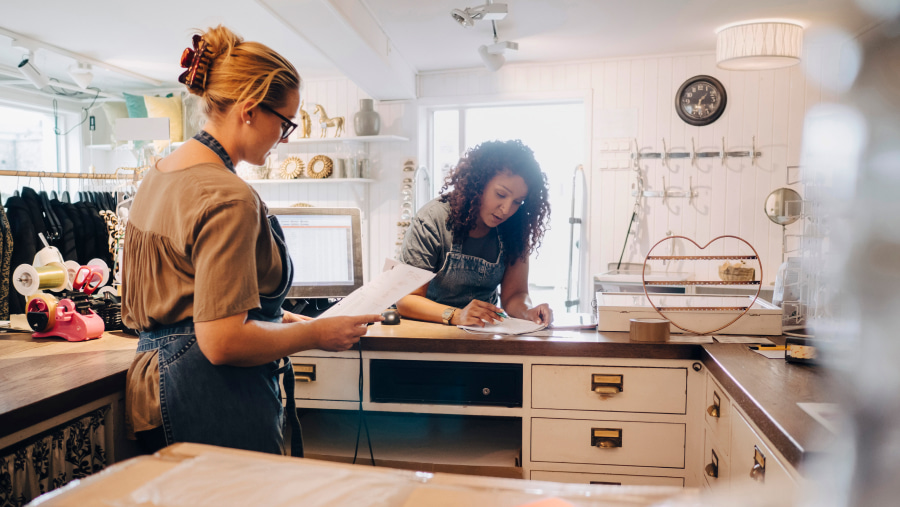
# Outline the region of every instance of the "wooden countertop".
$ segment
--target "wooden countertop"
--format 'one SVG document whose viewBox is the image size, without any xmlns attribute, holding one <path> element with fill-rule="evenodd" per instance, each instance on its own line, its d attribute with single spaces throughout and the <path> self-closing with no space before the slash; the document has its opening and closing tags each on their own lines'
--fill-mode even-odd
<svg viewBox="0 0 900 507">
<path fill-rule="evenodd" d="M 2 332 L 0 336 L 0 384 L 2 388 L 0 395 L 0 438 L 38 423 L 53 415 L 60 414 L 102 397 L 124 389 L 126 372 L 132 361 L 138 341 L 136 337 L 117 333 L 104 333 L 101 338 L 82 342 L 70 342 L 57 338 L 32 338 L 29 333 Z M 20 327 L 22 323 L 17 321 L 14 315 L 13 326 Z"/>
<path fill-rule="evenodd" d="M 798 466 L 807 453 L 823 451 L 828 442 L 819 435 L 820 425 L 797 406 L 797 402 L 833 402 L 831 382 L 825 369 L 786 363 L 782 360 L 768 359 L 752 352 L 744 345 L 729 344 L 629 343 L 628 333 L 602 333 L 594 331 L 547 330 L 532 336 L 506 336 L 470 333 L 453 327 L 404 319 L 398 326 L 372 325 L 361 341 L 363 350 L 399 352 L 635 358 L 652 359 L 694 359 L 703 362 L 733 399 L 793 466 Z M 58 339 L 35 339 L 25 333 L 0 333 L 0 437 L 4 437 L 53 416 L 124 389 L 125 376 L 137 345 L 137 337 L 115 333 L 105 333 L 102 338 L 83 342 L 68 342 Z"/>
</svg>

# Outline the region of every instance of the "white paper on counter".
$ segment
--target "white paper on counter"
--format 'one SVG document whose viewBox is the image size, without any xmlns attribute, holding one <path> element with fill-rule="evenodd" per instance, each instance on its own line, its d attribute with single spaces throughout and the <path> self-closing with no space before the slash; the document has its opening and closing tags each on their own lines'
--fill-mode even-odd
<svg viewBox="0 0 900 507">
<path fill-rule="evenodd" d="M 668 341 L 671 343 L 687 343 L 700 344 L 713 343 L 714 341 L 712 336 L 706 335 L 670 335 Z"/>
<path fill-rule="evenodd" d="M 502 320 L 502 321 L 484 325 L 484 327 L 457 325 L 461 329 L 475 333 L 515 335 L 530 333 L 545 329 L 547 326 L 543 324 L 539 324 L 529 320 L 510 317 Z"/>
<path fill-rule="evenodd" d="M 785 360 L 785 350 L 761 350 L 751 349 L 752 351 L 770 359 L 780 359 Z"/>
<path fill-rule="evenodd" d="M 372 280 L 356 290 L 320 315 L 319 318 L 373 314 L 380 314 L 397 301 L 431 280 L 436 274 L 431 272 L 405 264 L 394 261 L 385 263 L 385 270 Z"/>
<path fill-rule="evenodd" d="M 720 335 L 715 335 L 714 337 L 717 342 L 722 343 L 756 344 L 775 345 L 772 341 L 766 338 L 757 336 Z"/>
</svg>

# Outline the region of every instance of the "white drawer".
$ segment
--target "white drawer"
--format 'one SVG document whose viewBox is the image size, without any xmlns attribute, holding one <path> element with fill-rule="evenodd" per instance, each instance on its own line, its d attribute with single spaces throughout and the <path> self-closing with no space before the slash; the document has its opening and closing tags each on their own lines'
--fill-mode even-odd
<svg viewBox="0 0 900 507">
<path fill-rule="evenodd" d="M 650 423 L 642 422 L 566 419 L 531 418 L 531 461 L 536 462 L 547 462 L 680 468 L 684 468 L 685 425 L 680 423 Z M 598 431 L 601 435 L 618 433 L 620 440 L 615 447 L 597 447 L 594 441 Z"/>
<path fill-rule="evenodd" d="M 314 370 L 314 378 L 309 381 L 296 380 L 295 385 L 295 399 L 346 401 L 358 401 L 359 361 L 354 359 L 310 357 L 306 356 L 291 356 L 296 379 L 306 376 L 308 370 Z"/>
<path fill-rule="evenodd" d="M 571 472 L 537 471 L 532 471 L 530 478 L 534 480 L 548 481 L 568 483 L 591 484 L 620 485 L 647 485 L 684 487 L 684 479 L 680 477 L 667 477 L 651 476 L 604 474 L 577 473 Z"/>
<path fill-rule="evenodd" d="M 687 368 L 632 367 L 546 365 L 532 365 L 532 408 L 680 414 L 686 413 Z M 604 392 L 596 392 L 597 387 Z M 620 387 L 615 387 L 620 380 Z"/>
<path fill-rule="evenodd" d="M 777 457 L 755 432 L 741 414 L 734 412 L 733 417 L 730 482 L 733 491 L 741 487 L 746 493 L 758 487 L 760 492 L 773 498 L 776 494 L 782 498 L 792 498 L 795 488 L 795 482 Z M 761 470 L 753 471 L 758 461 L 763 461 L 765 467 Z"/>
<path fill-rule="evenodd" d="M 709 427 L 705 432 L 705 439 L 703 459 L 701 465 L 703 468 L 702 473 L 709 485 L 718 489 L 723 490 L 728 487 L 730 475 L 730 463 L 721 446 L 717 444 L 712 440 Z"/>
<path fill-rule="evenodd" d="M 717 443 L 723 457 L 729 456 L 730 452 L 732 408 L 730 400 L 724 393 L 724 391 L 718 383 L 714 380 L 712 376 L 708 376 L 707 381 L 706 398 L 704 406 L 704 416 L 707 427 L 710 431 L 712 440 Z"/>
</svg>

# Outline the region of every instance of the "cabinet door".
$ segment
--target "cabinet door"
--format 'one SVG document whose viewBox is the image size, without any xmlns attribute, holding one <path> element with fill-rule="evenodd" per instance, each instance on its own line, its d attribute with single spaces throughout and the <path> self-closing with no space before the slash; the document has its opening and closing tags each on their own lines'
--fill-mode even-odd
<svg viewBox="0 0 900 507">
<path fill-rule="evenodd" d="M 707 428 L 710 430 L 712 440 L 719 444 L 720 456 L 727 458 L 730 454 L 729 444 L 731 440 L 732 410 L 731 402 L 722 389 L 712 376 L 708 376 L 704 416 Z"/>
<path fill-rule="evenodd" d="M 533 365 L 532 370 L 532 408 L 678 414 L 684 414 L 686 410 L 687 372 L 686 368 L 627 367 L 557 365 Z"/>
<path fill-rule="evenodd" d="M 340 401 L 358 401 L 359 371 L 359 362 L 355 359 L 311 357 L 307 356 L 291 356 L 295 374 L 295 399 L 325 400 Z"/>
<path fill-rule="evenodd" d="M 684 487 L 684 480 L 682 477 L 671 477 L 649 476 L 634 475 L 600 474 L 567 472 L 545 471 L 538 471 L 536 470 L 531 472 L 531 480 L 537 480 L 570 483 L 601 485 L 644 485 L 671 486 Z"/>
<path fill-rule="evenodd" d="M 531 458 L 533 462 L 579 463 L 605 465 L 621 465 L 676 468 L 684 468 L 685 425 L 680 423 L 654 423 L 627 421 L 532 418 L 531 433 Z"/>
<path fill-rule="evenodd" d="M 774 452 L 766 445 L 741 414 L 734 412 L 732 416 L 732 435 L 730 469 L 730 482 L 732 491 L 756 490 L 768 496 L 785 498 L 785 495 L 792 496 L 795 489 L 795 483 L 788 472 Z"/>
<path fill-rule="evenodd" d="M 706 427 L 703 459 L 702 463 L 703 469 L 702 473 L 710 487 L 714 487 L 720 490 L 724 490 L 728 488 L 730 479 L 730 461 L 723 449 L 728 445 L 720 445 L 712 438 L 713 436 L 709 428 Z"/>
</svg>

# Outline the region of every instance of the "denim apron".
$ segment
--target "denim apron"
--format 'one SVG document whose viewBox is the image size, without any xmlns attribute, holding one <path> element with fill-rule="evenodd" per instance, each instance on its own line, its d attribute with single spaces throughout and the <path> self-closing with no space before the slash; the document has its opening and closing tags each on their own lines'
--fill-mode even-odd
<svg viewBox="0 0 900 507">
<path fill-rule="evenodd" d="M 460 308 L 464 307 L 474 300 L 484 301 L 496 305 L 498 301 L 498 287 L 501 283 L 506 270 L 506 257 L 502 238 L 498 233 L 499 251 L 497 262 L 490 262 L 481 258 L 462 254 L 462 241 L 454 241 L 450 251 L 446 254 L 444 264 L 429 284 L 426 294 L 427 298 L 439 303 Z"/>
<path fill-rule="evenodd" d="M 293 369 L 288 357 L 255 367 L 217 366 L 209 362 L 198 345 L 193 321 L 188 319 L 172 325 L 140 333 L 137 352 L 158 351 L 160 401 L 164 432 L 167 443 L 184 442 L 200 443 L 279 454 L 285 454 L 286 421 L 290 431 L 292 456 L 303 457 L 302 439 L 295 406 Z M 260 295 L 261 308 L 248 311 L 248 319 L 281 323 L 283 315 L 281 307 L 291 286 L 293 275 L 293 268 L 280 225 L 274 217 L 269 217 L 269 223 L 282 260 L 282 276 L 277 289 L 272 294 Z M 282 373 L 287 409 L 282 404 L 278 378 Z"/>
</svg>

